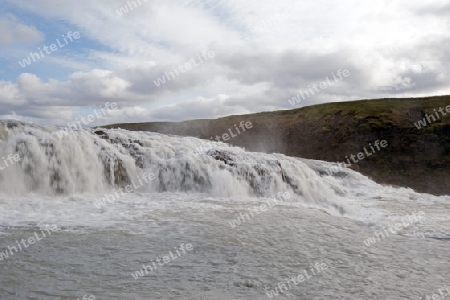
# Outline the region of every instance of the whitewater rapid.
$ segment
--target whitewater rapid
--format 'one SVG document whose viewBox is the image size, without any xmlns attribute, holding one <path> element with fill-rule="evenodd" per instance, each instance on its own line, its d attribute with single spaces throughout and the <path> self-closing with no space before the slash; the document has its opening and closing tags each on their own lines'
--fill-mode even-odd
<svg viewBox="0 0 450 300">
<path fill-rule="evenodd" d="M 224 197 L 236 199 L 272 198 L 281 193 L 288 193 L 289 199 L 282 200 L 287 204 L 322 209 L 331 214 L 350 218 L 370 224 L 380 220 L 385 213 L 382 208 L 386 203 L 400 213 L 402 208 L 414 203 L 430 204 L 438 202 L 446 202 L 448 198 L 416 193 L 410 189 L 382 186 L 356 172 L 332 163 L 289 157 L 279 154 L 252 153 L 226 144 L 189 137 L 170 136 L 151 132 L 132 132 L 124 130 L 87 129 L 65 132 L 56 127 L 31 124 L 15 121 L 1 121 L 0 126 L 0 156 L 8 165 L 0 175 L 0 190 L 5 199 L 25 199 L 31 196 L 52 199 L 64 198 L 83 199 L 93 205 L 87 209 L 94 210 L 105 196 L 110 195 L 110 201 L 102 204 L 120 201 L 134 194 L 145 193 L 200 193 L 212 197 Z M 4 225 L 10 224 L 7 209 L 1 219 Z M 7 157 L 20 156 L 19 162 L 8 163 Z M 374 206 L 378 209 L 367 209 Z"/>
<path fill-rule="evenodd" d="M 7 195 L 25 195 L 29 193 L 35 193 L 43 195 L 69 195 L 87 193 L 104 193 L 115 187 L 123 187 L 139 178 L 146 172 L 155 176 L 148 185 L 141 185 L 140 192 L 193 192 L 206 193 L 212 196 L 245 197 L 273 196 L 280 192 L 290 192 L 296 201 L 321 207 L 334 207 L 344 213 L 340 199 L 345 193 L 342 186 L 335 182 L 323 178 L 318 174 L 319 166 L 314 170 L 301 160 L 280 155 L 270 155 L 259 153 L 247 153 L 242 149 L 219 143 L 204 141 L 195 138 L 168 136 L 155 133 L 131 132 L 123 130 L 79 130 L 60 137 L 56 128 L 43 127 L 11 121 L 4 124 L 0 130 L 4 131 L 0 155 L 6 157 L 11 154 L 20 155 L 21 159 L 17 164 L 8 167 L 8 176 L 1 176 L 0 188 Z M 357 176 L 348 170 L 342 170 L 341 176 Z M 199 154 L 198 149 L 204 148 L 209 144 L 209 150 Z"/>
</svg>

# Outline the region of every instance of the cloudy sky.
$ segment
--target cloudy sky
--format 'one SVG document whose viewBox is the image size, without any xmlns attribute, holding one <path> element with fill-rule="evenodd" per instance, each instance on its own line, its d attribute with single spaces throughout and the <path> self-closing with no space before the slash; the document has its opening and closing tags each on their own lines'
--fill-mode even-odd
<svg viewBox="0 0 450 300">
<path fill-rule="evenodd" d="M 304 1 L 286 0 L 137 0 L 133 1 L 117 0 L 0 0 L 0 118 L 11 118 L 48 124 L 66 124 L 91 113 L 108 102 L 116 102 L 119 108 L 91 125 L 117 122 L 176 121 L 198 118 L 215 118 L 228 115 L 294 108 L 318 103 L 378 98 L 450 94 L 450 3 L 446 0 L 340 0 L 308 0 Z M 287 100 L 315 85 L 328 78 L 334 83 L 293 106 Z M 342 80 L 332 81 L 338 70 L 349 70 L 350 76 Z M 175 76 L 162 85 L 154 83 L 171 71 Z M 74 33 L 79 39 L 67 36 Z M 191 68 L 184 67 L 189 61 Z"/>
</svg>

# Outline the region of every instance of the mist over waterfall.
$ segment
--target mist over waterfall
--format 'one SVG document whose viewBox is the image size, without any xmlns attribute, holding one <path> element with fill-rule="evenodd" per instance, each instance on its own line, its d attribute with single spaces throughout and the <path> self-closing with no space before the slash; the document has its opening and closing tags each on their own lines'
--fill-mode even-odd
<svg viewBox="0 0 450 300">
<path fill-rule="evenodd" d="M 184 192 L 205 193 L 215 196 L 231 196 L 274 197 L 278 194 L 288 192 L 292 201 L 324 207 L 334 208 L 341 213 L 346 212 L 340 203 L 339 198 L 345 195 L 345 188 L 331 177 L 323 175 L 335 172 L 336 178 L 365 178 L 349 170 L 339 169 L 327 163 L 315 163 L 276 154 L 250 153 L 223 143 L 211 142 L 188 137 L 169 136 L 147 132 L 131 132 L 124 130 L 86 129 L 66 133 L 55 127 L 41 126 L 14 121 L 1 121 L 0 126 L 0 157 L 6 158 L 11 154 L 21 156 L 19 161 L 7 167 L 7 172 L 0 173 L 0 188 L 3 193 L 11 195 L 23 195 L 30 193 L 49 195 L 64 195 L 88 193 L 103 193 L 140 182 L 138 191 L 155 192 Z M 143 183 L 143 174 L 153 174 L 152 180 Z"/>
</svg>

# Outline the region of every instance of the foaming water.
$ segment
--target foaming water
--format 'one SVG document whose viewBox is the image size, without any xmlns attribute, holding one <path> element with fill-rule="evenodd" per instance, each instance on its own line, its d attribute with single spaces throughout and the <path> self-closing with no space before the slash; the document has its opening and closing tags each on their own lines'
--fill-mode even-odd
<svg viewBox="0 0 450 300">
<path fill-rule="evenodd" d="M 2 129 L 7 135 L 1 144 L 0 155 L 19 154 L 22 160 L 8 168 L 8 176 L 2 175 L 0 183 L 0 188 L 7 195 L 25 195 L 32 193 L 43 195 L 66 195 L 90 193 L 104 193 L 114 188 L 123 187 L 140 179 L 145 172 L 154 174 L 155 179 L 139 188 L 139 192 L 184 192 L 203 193 L 219 197 L 271 197 L 281 192 L 289 192 L 292 196 L 292 200 L 308 205 L 335 210 L 342 214 L 346 213 L 342 203 L 343 189 L 339 184 L 328 181 L 323 178 L 303 161 L 279 155 L 270 155 L 259 153 L 249 153 L 240 148 L 232 147 L 225 144 L 211 142 L 210 150 L 200 155 L 196 149 L 204 146 L 205 142 L 197 139 L 169 136 L 153 133 L 131 132 L 123 130 L 80 130 L 64 135 L 55 128 L 47 128 L 9 121 L 5 122 Z"/>
<path fill-rule="evenodd" d="M 0 299 L 48 299 L 81 298 L 85 295 L 94 295 L 99 299 L 267 299 L 266 291 L 275 289 L 276 284 L 296 275 L 317 262 L 326 263 L 330 270 L 288 290 L 278 299 L 383 299 L 418 298 L 435 291 L 446 283 L 450 260 L 448 243 L 450 198 L 416 193 L 410 189 L 383 186 L 356 172 L 325 162 L 288 157 L 280 154 L 251 153 L 239 148 L 189 137 L 168 136 L 156 133 L 98 129 L 81 130 L 65 134 L 54 127 L 40 126 L 13 121 L 2 121 L 0 125 L 0 158 L 18 154 L 21 159 L 0 171 L 0 252 L 48 225 L 56 224 L 61 230 L 0 262 Z M 150 261 L 183 243 L 192 243 L 194 250 L 154 273 L 135 280 L 131 274 Z M 423 219 L 367 246 L 363 242 L 376 233 L 399 224 L 404 217 L 422 211 Z M 263 211 L 255 212 L 255 208 L 273 202 Z M 111 201 L 98 205 L 108 195 Z"/>
<path fill-rule="evenodd" d="M 5 160 L 10 155 L 20 155 L 19 161 L 6 167 L 0 174 L 0 208 L 1 224 L 10 225 L 28 221 L 34 212 L 33 219 L 42 218 L 44 209 L 51 219 L 59 217 L 51 214 L 61 211 L 77 217 L 72 222 L 83 219 L 82 214 L 101 211 L 115 215 L 124 206 L 132 204 L 136 196 L 147 194 L 157 195 L 163 193 L 186 193 L 197 194 L 239 202 L 262 201 L 276 197 L 281 193 L 287 194 L 289 198 L 278 199 L 277 205 L 283 204 L 320 209 L 332 214 L 357 220 L 368 226 L 386 226 L 396 218 L 411 212 L 411 204 L 418 210 L 430 211 L 427 217 L 440 223 L 448 221 L 448 217 L 435 207 L 437 202 L 446 208 L 449 197 L 437 197 L 425 194 L 419 194 L 409 189 L 382 186 L 358 173 L 331 163 L 289 157 L 279 154 L 250 153 L 243 149 L 225 144 L 201 140 L 189 137 L 170 136 L 148 132 L 131 132 L 124 130 L 89 129 L 65 133 L 57 128 L 41 126 L 14 121 L 2 121 L 0 125 L 0 156 Z M 115 200 L 98 205 L 98 201 L 115 192 Z M 198 149 L 209 149 L 200 154 Z M 433 229 L 439 228 L 438 224 L 432 224 Z M 154 175 L 150 181 L 148 174 Z M 422 228 L 429 233 L 430 228 Z"/>
</svg>

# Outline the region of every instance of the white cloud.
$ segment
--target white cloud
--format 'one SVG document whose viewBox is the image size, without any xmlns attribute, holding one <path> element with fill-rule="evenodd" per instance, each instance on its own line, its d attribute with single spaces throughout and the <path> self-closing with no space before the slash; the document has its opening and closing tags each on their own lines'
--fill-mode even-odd
<svg viewBox="0 0 450 300">
<path fill-rule="evenodd" d="M 55 5 L 53 0 L 8 0 L 11 5 L 47 20 L 62 20 L 72 30 L 80 31 L 87 54 L 43 59 L 40 65 L 44 68 L 51 64 L 67 65 L 78 71 L 66 74 L 65 79 L 44 79 L 34 74 L 22 73 L 16 81 L 0 81 L 0 101 L 3 105 L 0 114 L 7 114 L 11 112 L 48 121 L 48 112 L 65 111 L 58 118 L 71 118 L 73 111 L 113 101 L 121 104 L 120 114 L 115 113 L 105 120 L 118 122 L 209 118 L 267 110 L 292 108 L 287 100 L 314 83 L 318 83 L 339 69 L 348 69 L 352 75 L 341 83 L 329 88 L 306 100 L 302 105 L 333 101 L 392 96 L 435 94 L 448 90 L 450 56 L 447 50 L 450 44 L 448 15 L 440 13 L 449 9 L 445 1 L 437 0 L 428 1 L 368 0 L 363 3 L 355 0 L 332 1 L 328 0 L 303 1 L 285 0 L 272 1 L 240 0 L 207 1 L 193 0 L 144 1 L 138 8 L 120 17 L 115 10 L 128 3 L 121 0 L 107 1 L 67 0 L 64 5 Z M 158 87 L 152 81 L 194 57 L 203 50 L 212 50 L 217 54 L 215 58 Z M 16 36 L 10 25 L 5 36 Z M 262 29 L 257 34 L 249 35 L 258 25 Z M 92 41 L 102 46 L 90 47 Z"/>
<path fill-rule="evenodd" d="M 44 34 L 32 26 L 28 26 L 22 23 L 15 17 L 9 14 L 8 15 L 0 16 L 0 46 L 9 46 L 22 43 L 35 43 L 40 42 L 44 40 Z"/>
<path fill-rule="evenodd" d="M 0 103 L 2 104 L 6 104 L 21 105 L 25 103 L 25 100 L 20 96 L 20 92 L 16 85 L 12 84 L 11 82 L 1 81 L 0 82 Z"/>
</svg>

